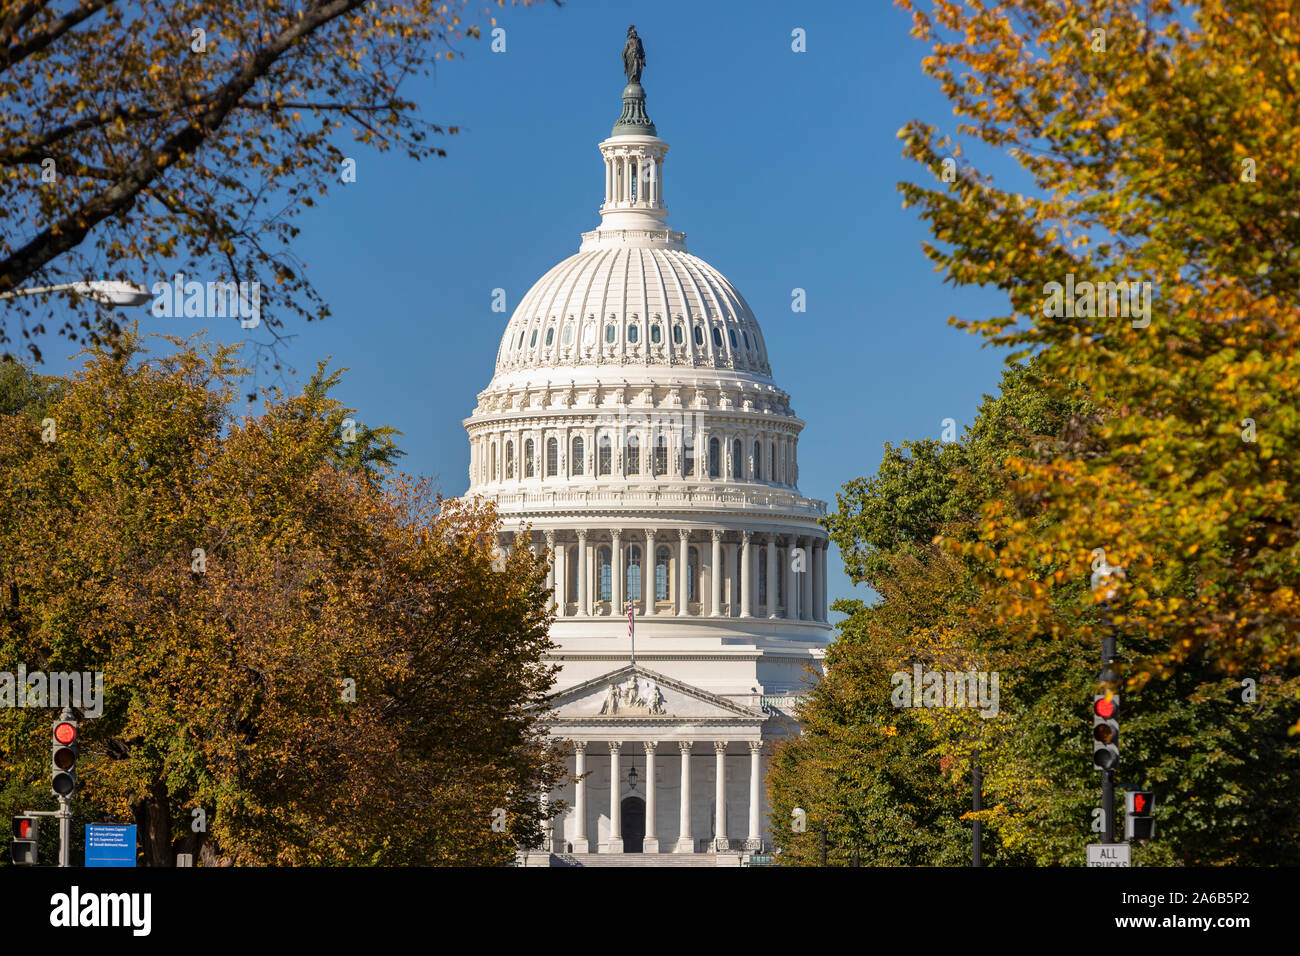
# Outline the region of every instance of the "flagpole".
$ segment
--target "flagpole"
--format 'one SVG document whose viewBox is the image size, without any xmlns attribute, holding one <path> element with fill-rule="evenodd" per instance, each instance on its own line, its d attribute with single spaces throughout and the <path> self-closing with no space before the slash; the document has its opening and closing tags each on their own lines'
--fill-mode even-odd
<svg viewBox="0 0 1300 956">
<path fill-rule="evenodd" d="M 635 605 L 629 600 L 626 605 L 628 613 L 629 631 L 629 636 L 631 644 L 631 664 L 635 666 L 635 638 L 634 633 L 635 611 Z"/>
</svg>

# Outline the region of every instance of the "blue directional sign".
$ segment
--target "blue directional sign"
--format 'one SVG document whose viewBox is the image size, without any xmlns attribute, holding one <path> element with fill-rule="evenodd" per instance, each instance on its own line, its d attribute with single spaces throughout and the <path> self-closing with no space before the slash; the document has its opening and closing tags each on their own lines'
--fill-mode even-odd
<svg viewBox="0 0 1300 956">
<path fill-rule="evenodd" d="M 124 826 L 114 825 L 85 825 L 85 867 L 136 867 L 137 829 L 135 825 Z"/>
</svg>

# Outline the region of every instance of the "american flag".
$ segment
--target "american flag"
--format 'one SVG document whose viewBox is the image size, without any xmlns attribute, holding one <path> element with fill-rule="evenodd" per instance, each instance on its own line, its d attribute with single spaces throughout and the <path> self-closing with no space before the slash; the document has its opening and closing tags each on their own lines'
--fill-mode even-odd
<svg viewBox="0 0 1300 956">
<path fill-rule="evenodd" d="M 634 635 L 635 605 L 629 600 L 627 604 L 628 630 L 631 649 L 631 661 L 635 664 L 635 640 Z"/>
</svg>

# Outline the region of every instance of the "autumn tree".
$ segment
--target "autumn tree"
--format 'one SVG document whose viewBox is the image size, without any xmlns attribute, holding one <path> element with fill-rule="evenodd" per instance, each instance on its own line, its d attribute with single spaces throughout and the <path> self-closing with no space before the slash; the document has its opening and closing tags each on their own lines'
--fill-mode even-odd
<svg viewBox="0 0 1300 956">
<path fill-rule="evenodd" d="M 261 323 L 274 334 L 292 314 L 308 320 L 330 314 L 291 249 L 295 216 L 353 176 L 363 150 L 400 150 L 417 160 L 444 153 L 438 137 L 458 131 L 425 120 L 403 90 L 480 33 L 464 0 L 266 0 L 253 5 L 236 0 L 5 0 L 0 3 L 0 224 L 0 294 L 104 277 L 133 281 L 163 275 L 171 266 L 215 280 L 261 282 Z M 6 352 L 20 344 L 39 362 L 48 294 L 5 299 L 0 345 Z M 56 333 L 81 343 L 108 340 L 120 330 L 112 309 L 66 291 L 72 318 Z"/>
<path fill-rule="evenodd" d="M 875 604 L 840 600 L 836 608 L 850 614 L 828 655 L 826 676 L 802 706 L 804 734 L 778 750 L 771 775 L 775 832 L 786 862 L 817 863 L 821 825 L 828 829 L 833 864 L 857 846 L 864 862 L 881 865 L 961 864 L 970 858 L 971 765 L 977 751 L 984 776 L 984 857 L 987 864 L 1079 864 L 1099 807 L 1099 777 L 1092 767 L 1088 708 L 1100 668 L 1091 631 L 1097 613 L 1086 575 L 1071 572 L 1086 559 L 1064 558 L 1047 581 L 1053 616 L 1063 624 L 1055 635 L 1044 635 L 1022 618 L 998 613 L 997 565 L 960 548 L 985 532 L 982 515 L 994 505 L 1016 511 L 1041 535 L 1051 535 L 1049 510 L 1029 495 L 1005 461 L 1011 457 L 1081 460 L 1091 455 L 1097 410 L 1086 395 L 1066 383 L 1046 383 L 1035 366 L 1011 368 L 959 442 L 924 440 L 887 448 L 877 475 L 847 483 L 826 523 L 853 580 L 869 584 L 881 597 Z M 1121 779 L 1155 787 L 1161 809 L 1159 839 L 1136 850 L 1138 863 L 1295 864 L 1300 858 L 1300 746 L 1286 731 L 1300 714 L 1300 701 L 1282 692 L 1282 676 L 1272 675 L 1250 695 L 1203 657 L 1187 662 L 1167 678 L 1126 689 Z M 892 675 L 921 671 L 997 673 L 999 680 L 996 713 L 948 707 L 899 707 Z M 1159 649 L 1159 639 L 1125 630 L 1120 645 L 1136 660 Z M 809 832 L 797 836 L 787 825 L 795 805 L 809 812 Z"/>
<path fill-rule="evenodd" d="M 262 413 L 239 418 L 232 409 L 241 371 L 231 350 L 171 341 L 169 353 L 154 356 L 128 335 L 122 349 L 91 351 L 84 366 L 31 414 L 0 413 L 0 498 L 16 505 L 0 513 L 0 577 L 12 585 L 0 624 L 0 658 L 7 669 L 103 670 L 107 692 L 102 716 L 84 719 L 77 805 L 137 821 L 146 862 L 170 866 L 175 850 L 197 850 L 208 862 L 303 864 L 501 863 L 538 839 L 547 813 L 537 796 L 558 782 L 564 764 L 545 739 L 544 713 L 554 669 L 542 661 L 550 621 L 544 561 L 521 547 L 496 560 L 497 520 L 489 508 L 432 497 L 426 484 L 391 473 L 391 432 L 356 436 L 370 451 L 348 451 L 340 425 L 345 409 L 328 395 L 334 376 L 322 369 L 300 396 L 270 396 Z M 1 717 L 0 758 L 7 804 L 48 802 L 48 712 L 8 709 Z M 193 833 L 196 809 L 206 814 L 207 832 Z"/>
</svg>

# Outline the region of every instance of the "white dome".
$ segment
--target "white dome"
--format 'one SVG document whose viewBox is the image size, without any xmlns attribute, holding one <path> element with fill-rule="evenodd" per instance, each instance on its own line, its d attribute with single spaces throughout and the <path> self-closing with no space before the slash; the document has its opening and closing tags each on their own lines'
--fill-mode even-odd
<svg viewBox="0 0 1300 956">
<path fill-rule="evenodd" d="M 604 366 L 641 365 L 744 371 L 748 379 L 770 384 L 770 368 L 761 333 L 751 309 L 736 288 L 715 268 L 680 248 L 626 243 L 583 250 L 557 264 L 536 282 L 517 307 L 505 331 L 495 366 L 498 376 L 526 369 L 579 369 Z"/>
</svg>

